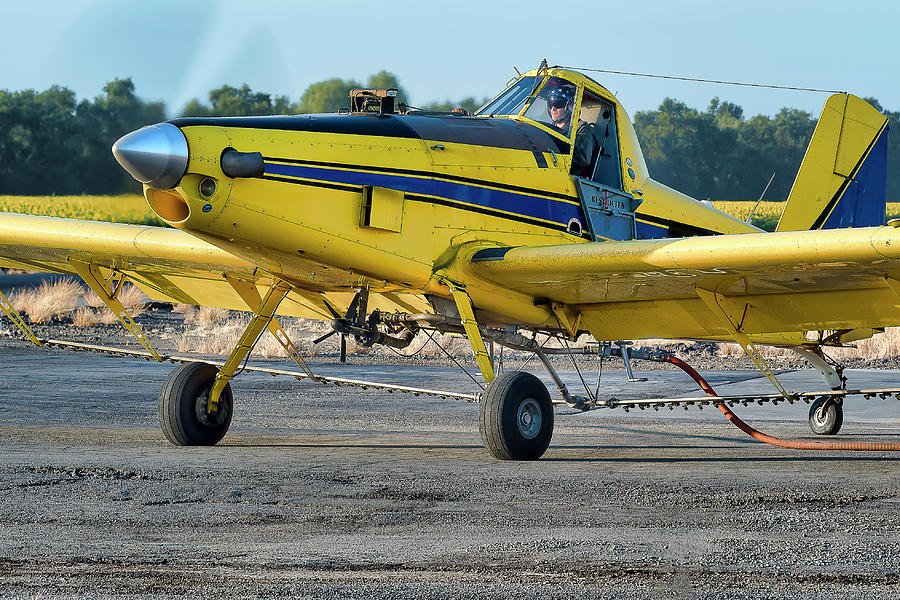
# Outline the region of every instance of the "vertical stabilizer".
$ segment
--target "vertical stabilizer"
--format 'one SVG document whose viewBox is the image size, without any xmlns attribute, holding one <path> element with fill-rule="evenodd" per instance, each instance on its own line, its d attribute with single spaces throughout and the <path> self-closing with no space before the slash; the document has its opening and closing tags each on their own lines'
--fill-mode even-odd
<svg viewBox="0 0 900 600">
<path fill-rule="evenodd" d="M 886 194 L 888 119 L 864 100 L 849 94 L 835 94 L 827 100 L 789 195 L 776 231 L 790 231 L 883 225 L 885 220 Z"/>
</svg>

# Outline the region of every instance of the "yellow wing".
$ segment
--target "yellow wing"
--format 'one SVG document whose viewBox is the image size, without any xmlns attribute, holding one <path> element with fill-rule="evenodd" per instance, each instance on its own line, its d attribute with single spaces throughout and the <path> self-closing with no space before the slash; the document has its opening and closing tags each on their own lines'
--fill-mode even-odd
<svg viewBox="0 0 900 600">
<path fill-rule="evenodd" d="M 258 266 L 189 234 L 175 229 L 5 213 L 0 213 L 0 266 L 46 272 L 76 274 L 69 261 L 79 261 L 99 266 L 104 276 L 109 276 L 113 271 L 126 276 L 152 299 L 248 311 L 248 307 L 225 277 L 227 276 L 256 284 L 263 295 L 274 274 L 261 270 Z M 294 280 L 295 288 L 281 304 L 277 313 L 289 316 L 329 319 L 346 308 L 353 295 L 352 286 L 361 284 L 360 278 L 333 274 L 326 281 L 320 277 L 316 283 L 306 280 Z M 373 299 L 373 308 L 421 311 L 428 306 L 424 300 L 412 294 L 384 293 Z"/>
<path fill-rule="evenodd" d="M 900 230 L 890 227 L 839 230 L 752 234 L 537 247 L 493 248 L 474 253 L 470 266 L 476 276 L 519 292 L 566 305 L 573 317 L 581 312 L 582 326 L 599 339 L 674 338 L 720 338 L 728 334 L 716 314 L 701 298 L 698 289 L 715 292 L 718 304 L 743 334 L 760 334 L 881 327 L 900 324 L 900 300 L 894 290 L 900 291 Z"/>
</svg>

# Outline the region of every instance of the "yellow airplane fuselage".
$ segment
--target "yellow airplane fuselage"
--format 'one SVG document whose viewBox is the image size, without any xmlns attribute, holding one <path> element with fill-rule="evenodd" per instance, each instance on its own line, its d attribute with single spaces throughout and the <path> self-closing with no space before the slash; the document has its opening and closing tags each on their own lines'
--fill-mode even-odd
<svg viewBox="0 0 900 600">
<path fill-rule="evenodd" d="M 308 290 L 336 292 L 363 286 L 403 302 L 390 308 L 427 310 L 422 294 L 449 295 L 440 278 L 460 274 L 476 251 L 484 247 L 531 246 L 596 242 L 567 230 L 566 219 L 585 220 L 574 179 L 569 173 L 571 139 L 566 140 L 543 125 L 520 118 L 385 115 L 369 114 L 217 119 L 175 120 L 191 148 L 187 172 L 174 190 L 145 189 L 150 206 L 165 220 Z M 672 224 L 707 233 L 738 233 L 758 230 L 650 179 L 630 119 L 607 90 L 574 72 L 554 71 L 615 106 L 623 191 L 643 199 L 637 220 L 663 230 Z M 483 281 L 474 284 L 467 272 L 467 290 L 478 308 L 497 322 L 556 327 L 557 320 L 545 306 L 535 306 L 535 296 L 515 292 Z M 219 162 L 225 148 L 262 154 L 266 172 L 260 177 L 227 177 Z M 216 191 L 204 196 L 201 183 L 211 178 Z M 504 147 L 503 136 L 520 136 Z"/>
</svg>

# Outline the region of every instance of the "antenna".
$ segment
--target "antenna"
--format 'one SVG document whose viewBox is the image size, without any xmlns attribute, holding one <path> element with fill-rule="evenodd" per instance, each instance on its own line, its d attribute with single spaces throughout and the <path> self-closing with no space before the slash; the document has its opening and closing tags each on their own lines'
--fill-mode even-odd
<svg viewBox="0 0 900 600">
<path fill-rule="evenodd" d="M 770 186 L 775 176 L 775 171 L 773 173 L 756 203 L 750 213 L 745 222 L 750 224 L 753 216 L 764 196 L 766 192 Z"/>
<path fill-rule="evenodd" d="M 536 89 L 540 81 L 540 76 L 543 71 L 548 68 L 547 58 L 544 58 L 538 68 L 533 86 L 531 92 L 528 96 L 533 96 Z"/>
</svg>

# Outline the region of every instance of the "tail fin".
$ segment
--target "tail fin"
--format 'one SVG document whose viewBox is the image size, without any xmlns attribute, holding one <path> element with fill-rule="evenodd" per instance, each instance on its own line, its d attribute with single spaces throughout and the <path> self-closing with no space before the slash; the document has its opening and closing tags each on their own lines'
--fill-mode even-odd
<svg viewBox="0 0 900 600">
<path fill-rule="evenodd" d="M 790 231 L 883 225 L 885 221 L 886 193 L 888 119 L 864 100 L 849 94 L 835 94 L 827 100 L 789 195 L 776 231 Z"/>
</svg>

